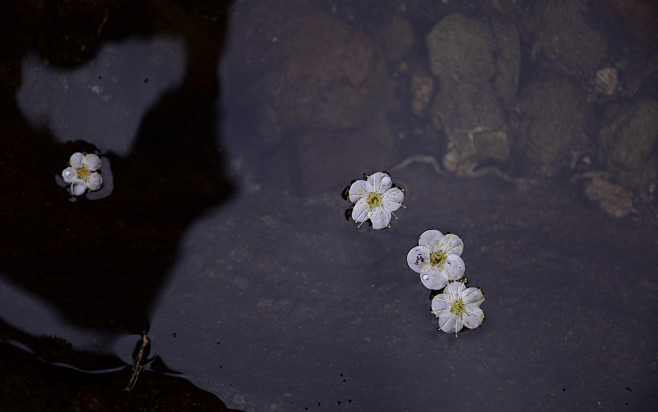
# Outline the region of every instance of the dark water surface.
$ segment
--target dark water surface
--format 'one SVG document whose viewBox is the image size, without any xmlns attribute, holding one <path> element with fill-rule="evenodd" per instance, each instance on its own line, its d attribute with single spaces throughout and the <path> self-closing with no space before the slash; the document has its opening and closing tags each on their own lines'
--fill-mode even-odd
<svg viewBox="0 0 658 412">
<path fill-rule="evenodd" d="M 3 26 L 2 137 L 0 144 L 0 336 L 7 411 L 52 402 L 52 388 L 64 391 L 53 405 L 63 410 L 129 408 L 187 410 L 231 408 L 252 411 L 354 410 L 359 411 L 510 410 L 650 410 L 657 402 L 658 218 L 655 197 L 656 167 L 657 50 L 650 34 L 625 29 L 631 20 L 639 28 L 645 20 L 611 1 L 602 3 L 545 1 L 399 2 L 291 1 L 152 2 L 137 6 L 114 0 L 91 5 L 73 2 L 47 9 L 11 6 L 12 22 Z M 430 308 L 430 293 L 406 264 L 406 255 L 427 228 L 458 234 L 463 240 L 467 285 L 483 289 L 483 325 L 454 335 L 441 332 Z M 350 204 L 339 196 L 351 180 L 386 169 L 407 196 L 389 230 L 359 228 L 343 216 Z M 111 160 L 115 190 L 105 199 L 72 198 L 54 182 L 74 151 L 97 152 Z M 144 331 L 150 339 L 145 368 L 129 400 L 124 390 Z M 427 37 L 438 22 L 451 22 L 454 38 L 466 42 L 457 60 L 438 27 L 438 45 Z M 610 94 L 595 80 L 601 68 L 614 68 L 619 83 Z M 590 54 L 584 61 L 564 51 L 558 40 L 579 42 Z M 490 27 L 496 52 L 481 51 Z M 22 361 L 32 376 L 20 375 Z"/>
</svg>

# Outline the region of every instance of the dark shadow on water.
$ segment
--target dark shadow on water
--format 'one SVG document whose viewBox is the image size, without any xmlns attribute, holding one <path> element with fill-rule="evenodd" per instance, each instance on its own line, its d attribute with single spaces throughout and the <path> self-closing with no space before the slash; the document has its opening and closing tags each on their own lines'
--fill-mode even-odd
<svg viewBox="0 0 658 412">
<path fill-rule="evenodd" d="M 72 2 L 31 8 L 19 0 L 4 8 L 2 22 L 2 70 L 0 110 L 3 114 L 0 124 L 3 136 L 0 140 L 0 272 L 12 282 L 48 301 L 69 320 L 84 328 L 125 333 L 140 333 L 149 329 L 149 309 L 176 258 L 179 239 L 191 223 L 201 215 L 229 199 L 236 189 L 227 179 L 216 142 L 216 102 L 219 93 L 218 68 L 228 2 L 213 2 L 216 22 L 205 26 L 194 10 L 200 2 L 177 4 L 169 1 L 129 2 L 108 0 L 94 3 Z M 124 159 L 109 153 L 114 177 L 114 191 L 108 198 L 94 201 L 82 198 L 72 203 L 66 191 L 55 184 L 53 177 L 62 170 L 71 154 L 76 151 L 94 152 L 93 146 L 83 142 L 60 144 L 47 132 L 35 130 L 24 118 L 17 107 L 15 95 L 21 84 L 21 61 L 26 54 L 36 51 L 52 65 L 65 69 L 90 61 L 103 44 L 133 36 L 152 36 L 162 34 L 182 38 L 186 53 L 185 75 L 181 85 L 165 94 L 145 113 L 131 153 Z M 25 336 L 9 336 L 26 344 Z M 12 335 L 11 328 L 3 328 L 3 335 Z"/>
</svg>

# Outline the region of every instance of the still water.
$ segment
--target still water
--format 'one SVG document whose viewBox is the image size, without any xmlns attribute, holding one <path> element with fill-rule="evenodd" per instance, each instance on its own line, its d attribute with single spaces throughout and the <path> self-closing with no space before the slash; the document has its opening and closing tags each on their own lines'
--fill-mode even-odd
<svg viewBox="0 0 658 412">
<path fill-rule="evenodd" d="M 65 35 L 85 46 L 46 39 L 16 41 L 5 88 L 13 91 L 4 106 L 0 266 L 2 341 L 44 359 L 28 342 L 43 335 L 71 343 L 71 351 L 85 356 L 50 356 L 48 363 L 97 375 L 130 369 L 143 331 L 150 338 L 149 371 L 184 378 L 237 410 L 347 410 L 364 411 L 646 409 L 658 402 L 656 340 L 658 232 L 655 196 L 658 68 L 650 34 L 622 29 L 629 19 L 641 28 L 642 17 L 599 7 L 553 1 L 434 2 L 239 1 L 229 5 L 208 1 L 189 8 L 162 0 L 134 10 L 118 3 L 66 11 L 95 21 Z M 455 334 L 442 332 L 430 308 L 432 295 L 406 263 L 406 255 L 427 228 L 457 234 L 463 239 L 467 286 L 482 288 L 485 319 L 480 327 Z M 385 170 L 405 193 L 404 204 L 386 230 L 374 230 L 344 218 L 352 204 L 340 196 L 344 188 L 363 175 Z M 114 188 L 106 199 L 74 197 L 54 182 L 73 152 L 97 153 L 111 160 Z"/>
</svg>

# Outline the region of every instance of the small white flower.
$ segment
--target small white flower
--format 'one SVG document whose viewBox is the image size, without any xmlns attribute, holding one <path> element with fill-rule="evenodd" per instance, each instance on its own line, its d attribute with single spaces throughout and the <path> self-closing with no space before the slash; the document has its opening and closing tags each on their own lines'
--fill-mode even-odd
<svg viewBox="0 0 658 412">
<path fill-rule="evenodd" d="M 75 196 L 81 196 L 86 190 L 97 191 L 102 185 L 102 177 L 97 171 L 101 165 L 101 161 L 99 157 L 94 154 L 84 154 L 77 152 L 71 156 L 69 163 L 71 165 L 63 171 L 62 175 L 64 182 L 71 185 L 69 191 Z"/>
<path fill-rule="evenodd" d="M 392 213 L 400 208 L 404 199 L 404 194 L 402 190 L 392 186 L 392 181 L 387 173 L 377 172 L 367 177 L 367 180 L 357 180 L 349 187 L 349 200 L 355 204 L 352 213 L 352 219 L 359 225 L 370 218 L 374 229 L 382 229 L 388 227 L 392 216 Z"/>
<path fill-rule="evenodd" d="M 434 290 L 439 290 L 445 287 L 448 281 L 462 278 L 465 270 L 465 266 L 464 262 L 460 256 L 463 250 L 463 242 L 457 235 L 451 234 L 443 235 L 439 230 L 427 230 L 419 237 L 419 245 L 411 249 L 407 256 L 407 261 L 410 268 L 420 274 L 421 281 L 426 288 Z"/>
<path fill-rule="evenodd" d="M 484 318 L 484 314 L 479 306 L 483 303 L 485 299 L 480 289 L 471 287 L 467 289 L 462 282 L 450 282 L 442 293 L 435 296 L 432 301 L 432 311 L 438 319 L 438 322 L 441 330 L 448 333 L 459 333 L 465 325 L 468 329 L 474 329 L 480 325 Z"/>
</svg>

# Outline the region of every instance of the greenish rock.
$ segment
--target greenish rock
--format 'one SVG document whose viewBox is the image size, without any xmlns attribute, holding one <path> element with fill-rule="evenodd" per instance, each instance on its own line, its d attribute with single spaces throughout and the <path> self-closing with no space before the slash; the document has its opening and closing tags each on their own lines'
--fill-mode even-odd
<svg viewBox="0 0 658 412">
<path fill-rule="evenodd" d="M 555 70 L 572 76 L 581 75 L 592 76 L 606 58 L 607 43 L 604 37 L 595 30 L 588 26 L 586 20 L 588 16 L 588 2 L 584 0 L 568 1 L 550 0 L 546 5 L 542 12 L 537 41 L 533 47 L 533 55 L 537 57 L 542 56 L 547 60 L 546 64 Z"/>
<path fill-rule="evenodd" d="M 530 172 L 537 175 L 551 176 L 568 164 L 570 151 L 581 142 L 584 131 L 586 101 L 584 92 L 567 78 L 548 72 L 541 73 L 521 91 L 519 103 L 519 121 L 514 123 L 514 130 L 518 138 L 514 148 L 523 154 L 530 163 Z"/>
<path fill-rule="evenodd" d="M 658 135 L 658 101 L 652 100 L 640 100 L 622 106 L 617 116 L 612 122 L 601 128 L 599 135 L 599 161 L 606 167 L 609 174 L 614 177 L 628 190 L 633 191 L 643 189 L 647 189 L 656 176 L 656 158 L 652 155 Z"/>
<path fill-rule="evenodd" d="M 439 81 L 439 89 L 430 110 L 435 127 L 443 130 L 448 138 L 448 147 L 443 160 L 444 167 L 455 173 L 468 173 L 481 161 L 485 159 L 504 161 L 508 158 L 503 153 L 509 152 L 509 137 L 507 133 L 507 110 L 512 106 L 517 91 L 520 62 L 519 38 L 515 28 L 500 18 L 483 17 L 478 19 L 459 14 L 453 14 L 446 17 L 433 27 L 426 39 L 432 73 Z M 487 139 L 487 144 L 475 144 L 474 133 L 485 131 L 494 132 L 495 140 Z"/>
</svg>

